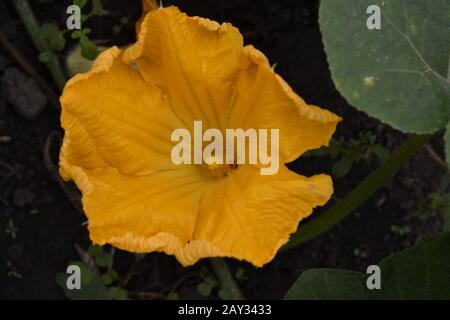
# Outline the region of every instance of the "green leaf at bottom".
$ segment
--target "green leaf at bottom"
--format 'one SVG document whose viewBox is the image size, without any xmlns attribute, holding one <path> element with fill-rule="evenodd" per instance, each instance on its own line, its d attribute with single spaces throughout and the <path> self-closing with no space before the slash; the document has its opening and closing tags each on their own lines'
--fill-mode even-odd
<svg viewBox="0 0 450 320">
<path fill-rule="evenodd" d="M 98 53 L 98 51 L 97 46 L 84 34 L 80 36 L 79 41 L 81 48 L 81 53 L 83 57 L 89 59 L 89 60 L 93 60 L 97 57 Z"/>
<path fill-rule="evenodd" d="M 375 289 L 369 290 L 366 285 L 367 274 L 353 271 L 330 269 L 315 269 L 304 272 L 287 292 L 285 299 L 450 299 L 450 233 L 444 233 L 427 240 L 412 248 L 395 255 L 383 259 L 378 265 L 381 271 L 381 289 Z"/>
</svg>

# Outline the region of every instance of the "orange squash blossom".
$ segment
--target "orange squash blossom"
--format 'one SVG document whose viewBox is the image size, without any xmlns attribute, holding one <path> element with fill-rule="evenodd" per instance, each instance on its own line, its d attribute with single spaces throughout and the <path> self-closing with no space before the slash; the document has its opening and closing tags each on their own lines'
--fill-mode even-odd
<svg viewBox="0 0 450 320">
<path fill-rule="evenodd" d="M 83 207 L 89 221 L 88 228 L 92 242 L 102 245 L 107 243 L 125 250 L 141 253 L 159 251 L 175 256 L 182 265 L 188 266 L 205 257 L 234 257 L 261 266 L 273 259 L 277 251 L 297 228 L 299 221 L 310 215 L 315 206 L 325 205 L 333 191 L 331 178 L 323 174 L 305 177 L 290 171 L 284 164 L 294 160 L 306 151 L 327 145 L 340 118 L 331 112 L 305 103 L 271 67 L 265 56 L 252 46 L 243 46 L 243 39 L 238 30 L 229 23 L 220 24 L 207 19 L 186 16 L 174 6 L 149 11 L 141 23 L 137 43 L 123 51 L 114 46 L 100 54 L 89 72 L 77 75 L 68 82 L 61 97 L 62 110 L 61 121 L 65 134 L 60 154 L 60 173 L 64 179 L 74 181 L 82 193 Z M 171 160 L 171 132 L 179 127 L 191 130 L 194 120 L 202 120 L 204 128 L 280 128 L 280 169 L 276 175 L 262 176 L 257 165 L 242 165 L 226 168 L 226 175 L 215 176 L 207 165 L 175 165 Z"/>
</svg>

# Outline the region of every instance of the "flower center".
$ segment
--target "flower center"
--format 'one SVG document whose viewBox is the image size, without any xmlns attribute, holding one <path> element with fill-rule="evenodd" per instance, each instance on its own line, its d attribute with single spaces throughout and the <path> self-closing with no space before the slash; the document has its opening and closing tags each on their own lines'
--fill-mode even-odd
<svg viewBox="0 0 450 320">
<path fill-rule="evenodd" d="M 236 164 L 227 164 L 219 163 L 223 161 L 217 161 L 217 157 L 211 157 L 213 158 L 209 158 L 206 165 L 208 170 L 213 177 L 216 178 L 222 178 L 226 177 L 234 170 L 239 166 Z"/>
</svg>

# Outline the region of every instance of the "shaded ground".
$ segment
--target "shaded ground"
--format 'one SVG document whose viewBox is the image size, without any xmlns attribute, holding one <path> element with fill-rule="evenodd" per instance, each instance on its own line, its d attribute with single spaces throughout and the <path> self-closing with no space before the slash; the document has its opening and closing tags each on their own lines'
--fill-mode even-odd
<svg viewBox="0 0 450 320">
<path fill-rule="evenodd" d="M 60 299 L 65 296 L 55 282 L 55 274 L 64 270 L 70 261 L 79 259 L 74 247 L 75 242 L 86 248 L 89 244 L 86 228 L 82 225 L 85 219 L 75 210 L 57 184 L 51 178 L 43 163 L 43 147 L 48 134 L 54 130 L 60 130 L 57 112 L 48 105 L 36 120 L 27 120 L 20 115 L 0 97 L 0 136 L 10 137 L 9 141 L 0 141 L 0 298 Z M 233 271 L 244 267 L 246 279 L 240 283 L 246 298 L 280 299 L 289 286 L 300 273 L 309 268 L 326 267 L 362 270 L 386 256 L 410 246 L 417 241 L 438 231 L 442 225 L 437 215 L 423 222 L 414 213 L 424 204 L 429 193 L 436 189 L 444 170 L 423 149 L 401 169 L 400 173 L 353 214 L 329 232 L 297 249 L 281 253 L 263 269 L 256 269 L 246 263 L 231 261 Z M 236 0 L 222 1 L 164 1 L 165 5 L 176 4 L 190 15 L 198 15 L 219 21 L 228 21 L 239 27 L 247 43 L 251 43 L 266 54 L 272 63 L 277 63 L 276 71 L 309 103 L 325 107 L 342 116 L 345 120 L 339 127 L 336 137 L 356 138 L 360 132 L 371 132 L 377 136 L 377 141 L 391 151 L 400 145 L 405 136 L 349 106 L 335 89 L 331 80 L 321 41 L 317 20 L 317 2 L 308 0 L 264 1 Z M 171 257 L 160 254 L 150 254 L 141 259 L 137 266 L 142 272 L 134 276 L 126 288 L 130 290 L 155 292 L 174 285 L 181 279 L 177 291 L 181 297 L 197 298 L 196 286 L 201 280 L 202 269 L 208 265 L 203 261 L 193 267 L 184 269 Z M 96 19 L 91 25 L 95 39 L 109 40 L 112 45 L 111 28 L 124 16 L 130 17 L 130 24 L 118 36 L 117 43 L 123 45 L 134 40 L 134 22 L 139 15 L 140 7 L 138 1 L 104 1 L 106 9 L 112 12 L 111 16 Z M 0 7 L 0 29 L 50 84 L 52 80 L 39 61 L 29 38 L 9 3 L 1 2 Z M 335 197 L 342 197 L 380 163 L 375 157 L 371 160 L 357 164 L 345 178 L 335 181 Z M 65 21 L 65 8 L 71 1 L 55 1 L 42 7 L 34 6 L 40 22 L 55 20 L 62 26 Z M 329 157 L 300 159 L 292 164 L 291 168 L 299 173 L 310 174 L 331 171 Z M 123 276 L 134 264 L 134 254 L 118 252 L 115 260 L 116 270 Z M 0 75 L 8 65 L 20 68 L 5 51 L 0 48 Z M 442 154 L 442 140 L 438 137 L 431 142 L 438 153 Z M 409 227 L 410 231 L 403 235 L 392 231 L 392 226 Z M 11 220 L 17 230 L 14 237 L 4 230 L 11 229 Z M 322 211 L 317 210 L 312 218 Z"/>
</svg>

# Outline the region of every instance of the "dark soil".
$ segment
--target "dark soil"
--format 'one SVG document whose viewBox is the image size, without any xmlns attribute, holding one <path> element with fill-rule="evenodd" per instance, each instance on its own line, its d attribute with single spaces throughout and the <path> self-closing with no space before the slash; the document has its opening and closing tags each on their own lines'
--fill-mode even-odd
<svg viewBox="0 0 450 320">
<path fill-rule="evenodd" d="M 60 131 L 58 112 L 48 105 L 36 120 L 27 120 L 17 113 L 11 105 L 5 102 L 2 95 L 0 99 L 0 136 L 10 137 L 10 141 L 0 141 L 0 298 L 15 299 L 63 299 L 65 294 L 55 283 L 55 273 L 64 271 L 70 261 L 79 260 L 74 244 L 87 248 L 90 242 L 84 222 L 85 218 L 77 212 L 47 170 L 43 160 L 43 150 L 47 136 L 54 130 Z M 280 299 L 300 273 L 307 269 L 323 267 L 362 270 L 386 256 L 408 247 L 440 230 L 442 223 L 439 215 L 422 222 L 415 213 L 426 203 L 427 195 L 437 189 L 445 170 L 422 149 L 400 171 L 393 179 L 346 219 L 324 235 L 296 249 L 280 253 L 274 260 L 263 268 L 258 269 L 246 263 L 232 260 L 228 262 L 234 271 L 244 267 L 246 279 L 240 282 L 245 297 L 253 299 Z M 370 132 L 376 135 L 378 142 L 392 152 L 407 138 L 403 134 L 358 111 L 346 103 L 334 87 L 329 71 L 317 21 L 318 1 L 305 0 L 265 1 L 236 0 L 216 1 L 209 0 L 171 1 L 165 0 L 164 5 L 174 4 L 190 15 L 198 15 L 221 22 L 228 21 L 240 29 L 247 43 L 251 43 L 266 54 L 272 63 L 277 63 L 276 69 L 306 102 L 327 108 L 343 117 L 344 121 L 339 126 L 336 137 L 355 138 L 362 132 Z M 203 270 L 210 267 L 204 260 L 191 268 L 182 268 L 174 258 L 163 254 L 148 254 L 135 265 L 134 254 L 118 251 L 115 258 L 115 269 L 124 277 L 133 265 L 141 272 L 133 276 L 127 286 L 127 290 L 159 292 L 178 283 L 177 291 L 182 298 L 200 298 L 195 288 L 201 280 Z M 140 3 L 136 1 L 103 1 L 112 15 L 94 19 L 87 24 L 93 28 L 93 39 L 106 40 L 107 44 L 127 44 L 134 40 L 134 21 L 140 16 Z M 10 3 L 2 1 L 0 5 L 0 29 L 13 44 L 48 82 L 52 84 L 52 79 L 37 58 L 37 52 Z M 346 177 L 335 181 L 335 197 L 342 197 L 379 165 L 379 160 L 375 156 L 369 161 L 357 163 Z M 39 22 L 56 21 L 61 26 L 65 24 L 65 10 L 71 1 L 53 1 L 46 4 L 31 1 Z M 331 171 L 331 160 L 326 157 L 301 159 L 290 165 L 298 173 L 309 174 Z M 20 67 L 4 49 L 0 48 L 0 77 L 6 66 Z M 112 36 L 111 29 L 124 16 L 130 17 L 130 24 L 116 37 Z M 442 137 L 436 137 L 430 143 L 439 154 L 443 154 Z M 411 231 L 401 236 L 391 230 L 391 226 L 409 226 Z M 15 237 L 6 231 L 11 220 L 17 229 Z M 319 215 L 323 209 L 318 209 L 312 217 Z"/>
</svg>

